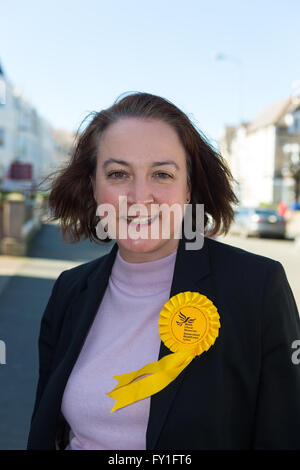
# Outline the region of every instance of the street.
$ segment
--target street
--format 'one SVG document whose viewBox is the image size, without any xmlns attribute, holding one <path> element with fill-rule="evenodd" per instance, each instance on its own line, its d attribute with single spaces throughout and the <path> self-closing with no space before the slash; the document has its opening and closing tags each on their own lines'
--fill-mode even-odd
<svg viewBox="0 0 300 470">
<path fill-rule="evenodd" d="M 0 256 L 0 339 L 6 343 L 6 364 L 0 364 L 0 382 L 1 386 L 0 403 L 0 449 L 25 449 L 26 445 L 31 415 L 33 410 L 38 373 L 38 337 L 41 317 L 48 301 L 54 281 L 62 271 L 96 258 L 110 251 L 112 244 L 105 246 L 85 241 L 74 245 L 62 243 L 60 234 L 55 224 L 45 224 L 32 243 L 27 257 L 18 257 Z M 218 237 L 219 242 L 231 244 L 246 250 L 266 256 L 280 261 L 284 267 L 298 305 L 300 307 L 300 291 L 299 272 L 300 250 L 293 241 L 283 240 L 257 239 L 245 239 L 235 236 Z"/>
</svg>

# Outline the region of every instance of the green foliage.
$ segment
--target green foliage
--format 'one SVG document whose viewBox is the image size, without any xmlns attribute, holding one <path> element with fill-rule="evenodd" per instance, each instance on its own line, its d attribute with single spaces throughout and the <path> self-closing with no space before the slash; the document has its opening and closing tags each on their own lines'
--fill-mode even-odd
<svg viewBox="0 0 300 470">
<path fill-rule="evenodd" d="M 43 200 L 48 199 L 49 195 L 49 192 L 38 192 L 36 196 L 37 199 L 39 199 Z"/>
<path fill-rule="evenodd" d="M 6 200 L 24 200 L 24 196 L 22 192 L 18 191 L 14 191 L 14 192 L 6 190 L 2 190 L 1 192 L 0 190 L 0 202 L 2 202 L 2 203 Z"/>
<path fill-rule="evenodd" d="M 276 210 L 277 210 L 277 208 L 278 204 L 274 203 L 259 202 L 259 207 L 267 209 Z"/>
<path fill-rule="evenodd" d="M 19 202 L 23 202 L 25 199 L 25 195 L 20 192 L 11 192 L 7 194 L 6 193 L 5 199 L 6 201 Z"/>
</svg>

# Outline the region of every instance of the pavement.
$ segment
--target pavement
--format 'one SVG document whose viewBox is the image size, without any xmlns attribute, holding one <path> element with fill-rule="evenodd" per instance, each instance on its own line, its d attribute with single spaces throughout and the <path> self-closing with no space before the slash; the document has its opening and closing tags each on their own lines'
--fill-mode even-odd
<svg viewBox="0 0 300 470">
<path fill-rule="evenodd" d="M 91 260 L 103 255 L 111 249 L 112 245 L 106 246 L 98 245 L 89 241 L 84 241 L 74 245 L 63 243 L 56 224 L 48 224 L 42 226 L 41 230 L 34 239 L 26 257 L 0 256 L 0 340 L 4 341 L 6 347 L 4 364 L 0 362 L 0 450 L 21 450 L 26 448 L 29 426 L 34 404 L 38 375 L 38 338 L 41 318 L 49 298 L 54 282 L 62 271 Z"/>
</svg>

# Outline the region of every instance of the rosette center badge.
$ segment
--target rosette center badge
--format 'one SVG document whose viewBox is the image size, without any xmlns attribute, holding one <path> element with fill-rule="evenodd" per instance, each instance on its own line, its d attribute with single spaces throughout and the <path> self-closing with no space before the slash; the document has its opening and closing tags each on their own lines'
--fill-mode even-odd
<svg viewBox="0 0 300 470">
<path fill-rule="evenodd" d="M 176 339 L 181 342 L 185 344 L 193 344 L 198 342 L 205 334 L 207 330 L 207 321 L 205 315 L 198 309 L 194 307 L 182 307 L 178 313 L 173 316 L 172 323 L 172 332 Z"/>
<path fill-rule="evenodd" d="M 194 352 L 196 356 L 207 350 L 213 345 L 219 333 L 220 323 L 220 317 L 216 307 L 211 300 L 204 295 L 194 292 L 187 291 L 174 296 L 165 304 L 163 309 L 160 314 L 159 325 L 159 332 L 162 339 L 166 346 L 173 352 L 186 351 Z"/>
</svg>

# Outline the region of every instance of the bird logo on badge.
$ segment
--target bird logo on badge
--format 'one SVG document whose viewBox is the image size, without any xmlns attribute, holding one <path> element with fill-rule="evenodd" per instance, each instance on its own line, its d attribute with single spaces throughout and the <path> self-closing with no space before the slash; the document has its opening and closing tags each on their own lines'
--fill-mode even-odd
<svg viewBox="0 0 300 470">
<path fill-rule="evenodd" d="M 176 321 L 176 323 L 180 326 L 184 325 L 182 324 L 192 325 L 192 324 L 195 320 L 195 318 L 188 317 L 181 312 L 179 312 L 180 323 L 179 321 Z"/>
</svg>

